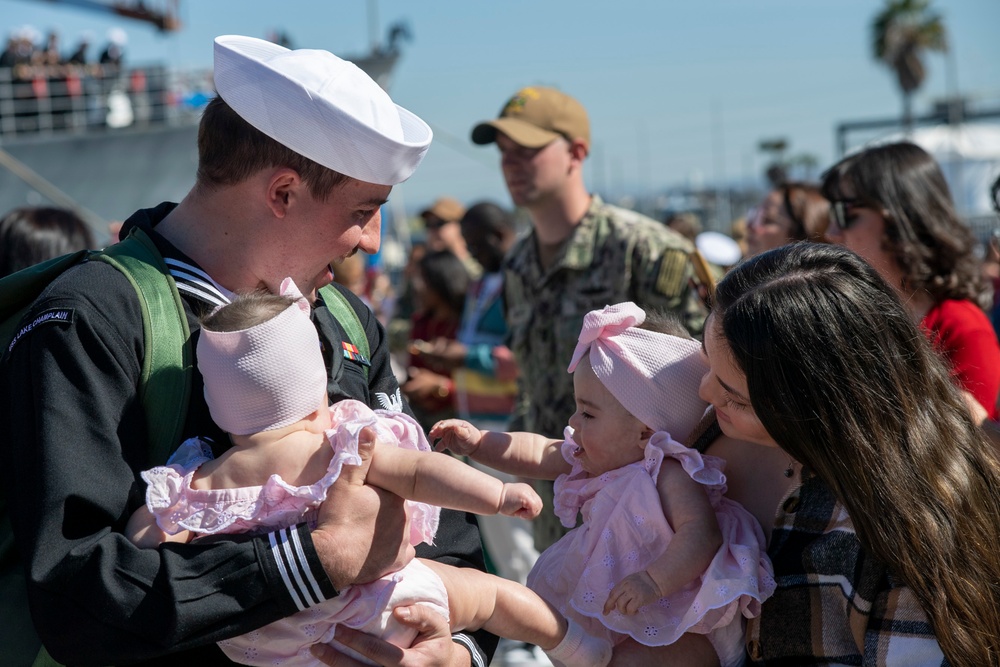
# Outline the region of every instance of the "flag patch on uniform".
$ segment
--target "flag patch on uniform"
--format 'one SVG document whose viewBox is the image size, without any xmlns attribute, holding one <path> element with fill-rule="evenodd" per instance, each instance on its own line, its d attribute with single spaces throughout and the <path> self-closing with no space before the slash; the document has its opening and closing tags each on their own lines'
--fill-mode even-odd
<svg viewBox="0 0 1000 667">
<path fill-rule="evenodd" d="M 370 366 L 370 361 L 362 355 L 356 346 L 351 343 L 344 341 L 342 341 L 343 354 L 344 358 L 355 361 L 365 366 Z"/>
</svg>

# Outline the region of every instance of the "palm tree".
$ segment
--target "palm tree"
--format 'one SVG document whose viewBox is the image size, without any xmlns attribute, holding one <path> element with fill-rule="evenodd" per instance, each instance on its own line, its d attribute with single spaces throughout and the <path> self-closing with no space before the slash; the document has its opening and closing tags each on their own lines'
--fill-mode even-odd
<svg viewBox="0 0 1000 667">
<path fill-rule="evenodd" d="M 875 18 L 872 25 L 874 56 L 892 70 L 895 74 L 903 95 L 903 125 L 908 132 L 912 127 L 912 93 L 921 86 L 926 76 L 922 58 L 925 51 L 947 51 L 946 31 L 940 15 L 928 10 L 929 0 L 886 0 L 885 6 Z"/>
</svg>

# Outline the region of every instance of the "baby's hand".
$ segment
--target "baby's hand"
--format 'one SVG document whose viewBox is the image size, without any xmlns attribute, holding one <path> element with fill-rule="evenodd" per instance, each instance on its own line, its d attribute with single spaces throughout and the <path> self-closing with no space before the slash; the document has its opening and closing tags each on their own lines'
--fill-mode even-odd
<svg viewBox="0 0 1000 667">
<path fill-rule="evenodd" d="M 504 515 L 526 519 L 532 519 L 538 516 L 542 508 L 542 501 L 540 497 L 530 485 L 523 483 L 504 483 L 501 495 L 499 513 Z"/>
<path fill-rule="evenodd" d="M 481 431 L 470 423 L 460 419 L 450 419 L 437 422 L 428 433 L 429 438 L 433 443 L 434 450 L 440 452 L 446 449 L 460 455 L 473 456 L 480 444 L 482 437 Z"/>
<path fill-rule="evenodd" d="M 604 606 L 603 613 L 607 615 L 614 610 L 629 616 L 634 615 L 640 608 L 657 600 L 661 597 L 658 586 L 644 569 L 643 571 L 627 576 L 612 589 Z"/>
</svg>

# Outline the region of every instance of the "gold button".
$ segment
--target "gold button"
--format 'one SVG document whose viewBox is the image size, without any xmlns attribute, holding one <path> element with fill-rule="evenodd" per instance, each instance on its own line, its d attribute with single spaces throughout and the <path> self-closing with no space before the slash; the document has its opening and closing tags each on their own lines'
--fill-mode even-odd
<svg viewBox="0 0 1000 667">
<path fill-rule="evenodd" d="M 783 506 L 784 511 L 788 513 L 792 513 L 796 512 L 799 507 L 800 502 L 800 498 L 797 496 L 792 496 L 786 500 Z"/>
</svg>

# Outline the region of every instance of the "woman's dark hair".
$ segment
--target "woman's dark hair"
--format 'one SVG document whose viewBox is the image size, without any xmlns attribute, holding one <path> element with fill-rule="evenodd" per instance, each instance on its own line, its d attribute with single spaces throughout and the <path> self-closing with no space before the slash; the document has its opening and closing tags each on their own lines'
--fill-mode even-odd
<svg viewBox="0 0 1000 667">
<path fill-rule="evenodd" d="M 95 247 L 91 232 L 82 219 L 67 209 L 44 207 L 24 207 L 11 210 L 0 221 L 0 278 L 43 261 L 69 253 Z"/>
<path fill-rule="evenodd" d="M 713 316 L 718 322 L 706 335 L 723 335 L 734 360 L 745 375 L 752 406 L 761 423 L 778 445 L 818 475 L 846 506 L 862 544 L 914 590 L 952 666 L 999 664 L 1000 654 L 1000 469 L 993 449 L 973 420 L 945 365 L 912 320 L 892 288 L 861 257 L 842 247 L 800 242 L 763 253 L 738 265 L 718 285 Z"/>
<path fill-rule="evenodd" d="M 294 151 L 256 129 L 236 113 L 221 97 L 217 96 L 210 101 L 203 113 L 198 132 L 198 148 L 199 160 L 197 172 L 197 184 L 210 188 L 240 183 L 259 171 L 274 167 L 287 167 L 296 171 L 307 185 L 313 197 L 325 201 L 337 186 L 347 181 L 348 177 L 315 162 Z"/>
<path fill-rule="evenodd" d="M 903 272 L 904 291 L 925 290 L 936 303 L 948 299 L 979 301 L 984 289 L 979 260 L 974 256 L 975 239 L 971 231 L 957 216 L 948 186 L 936 161 L 926 151 L 912 143 L 904 142 L 873 147 L 843 159 L 823 174 L 822 192 L 830 201 L 852 199 L 881 211 L 886 221 L 885 249 L 890 252 Z"/>
<path fill-rule="evenodd" d="M 419 261 L 419 268 L 427 289 L 435 293 L 453 310 L 456 315 L 461 316 L 470 279 L 468 271 L 458 257 L 448 250 L 429 252 Z"/>
</svg>

